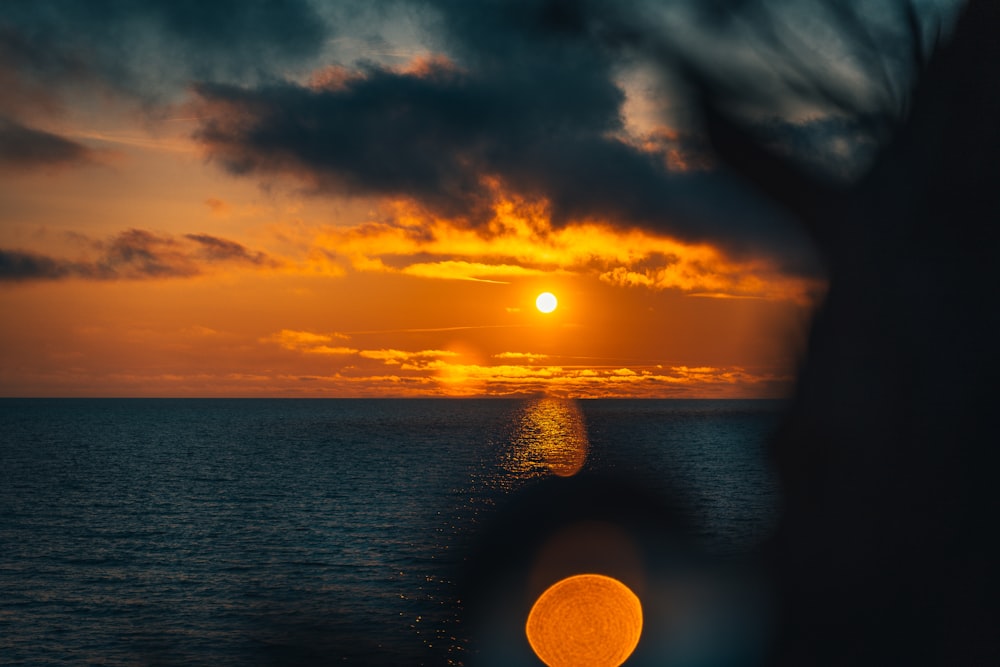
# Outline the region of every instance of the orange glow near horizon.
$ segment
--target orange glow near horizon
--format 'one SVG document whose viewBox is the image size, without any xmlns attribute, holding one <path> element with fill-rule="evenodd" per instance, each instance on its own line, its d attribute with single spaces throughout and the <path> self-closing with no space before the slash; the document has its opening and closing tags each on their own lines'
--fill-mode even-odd
<svg viewBox="0 0 1000 667">
<path fill-rule="evenodd" d="M 427 278 L 506 282 L 533 276 L 588 273 L 615 287 L 642 287 L 653 290 L 676 289 L 695 296 L 705 296 L 789 300 L 804 305 L 810 303 L 820 286 L 810 281 L 784 276 L 772 263 L 758 259 L 734 260 L 710 244 L 689 244 L 638 229 L 622 229 L 606 223 L 580 222 L 559 227 L 552 226 L 546 201 L 516 201 L 498 190 L 493 208 L 494 218 L 482 228 L 430 216 L 410 201 L 394 201 L 387 206 L 391 222 L 373 222 L 350 226 L 323 227 L 319 233 L 300 236 L 299 243 L 308 248 L 317 262 L 350 267 L 353 271 L 399 273 Z M 417 262 L 407 262 L 406 257 L 427 258 Z"/>
<path fill-rule="evenodd" d="M 18 315 L 0 328 L 0 346 L 7 361 L 0 366 L 0 392 L 6 395 L 62 396 L 194 396 L 431 397 L 506 396 L 697 398 L 774 397 L 784 395 L 792 380 L 792 359 L 780 361 L 788 346 L 778 331 L 795 325 L 802 311 L 793 304 L 755 300 L 693 299 L 669 292 L 655 293 L 639 288 L 618 288 L 585 277 L 567 278 L 560 290 L 573 294 L 554 320 L 535 311 L 536 286 L 519 282 L 508 285 L 462 281 L 432 281 L 380 274 L 334 278 L 355 289 L 330 291 L 328 277 L 285 279 L 272 275 L 223 280 L 208 276 L 189 279 L 96 283 L 69 281 L 0 290 L 4 310 Z"/>
<path fill-rule="evenodd" d="M 617 667 L 626 661 L 638 644 L 642 630 L 642 608 L 638 597 L 626 586 L 616 579 L 598 574 L 580 574 L 558 581 L 541 594 L 530 611 L 525 628 L 528 641 L 537 656 L 549 667 Z"/>
<path fill-rule="evenodd" d="M 516 397 L 749 398 L 787 396 L 793 376 L 797 339 L 823 285 L 784 274 L 765 258 L 731 257 L 713 245 L 687 243 L 606 220 L 552 224 L 547 201 L 517 198 L 495 183 L 491 220 L 443 220 L 411 200 L 338 200 L 333 218 L 327 204 L 277 187 L 266 193 L 224 175 L 188 152 L 123 144 L 121 160 L 136 183 L 127 198 L 118 195 L 123 174 L 113 168 L 15 176 L 0 186 L 0 192 L 24 211 L 17 221 L 0 229 L 0 249 L 17 251 L 40 266 L 62 267 L 51 277 L 0 284 L 0 309 L 13 315 L 0 326 L 0 396 Z M 536 301 L 542 291 L 560 295 L 556 312 L 541 317 Z"/>
</svg>

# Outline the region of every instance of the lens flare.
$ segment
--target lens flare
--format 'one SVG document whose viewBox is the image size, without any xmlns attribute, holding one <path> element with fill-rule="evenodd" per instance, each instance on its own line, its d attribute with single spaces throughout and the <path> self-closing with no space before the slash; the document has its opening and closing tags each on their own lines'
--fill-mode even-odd
<svg viewBox="0 0 1000 667">
<path fill-rule="evenodd" d="M 631 655 L 638 643 L 642 628 L 642 611 L 639 599 L 629 588 L 616 579 L 599 574 L 580 574 L 558 581 L 541 594 L 530 611 L 526 625 L 527 638 L 536 655 L 549 667 L 618 667 Z"/>
</svg>

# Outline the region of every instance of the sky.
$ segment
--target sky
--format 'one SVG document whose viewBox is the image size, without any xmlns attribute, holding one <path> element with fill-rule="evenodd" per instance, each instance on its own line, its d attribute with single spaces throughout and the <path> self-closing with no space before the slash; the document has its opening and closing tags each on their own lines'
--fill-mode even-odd
<svg viewBox="0 0 1000 667">
<path fill-rule="evenodd" d="M 912 47 L 904 2 L 858 3 L 854 12 L 839 12 L 820 2 L 680 2 L 399 0 L 391 2 L 276 0 L 5 2 L 0 23 L 0 396 L 196 396 L 355 397 L 520 396 L 700 398 L 781 397 L 790 393 L 810 317 L 826 289 L 823 263 L 791 216 L 756 194 L 715 160 L 701 129 L 691 76 L 710 85 L 761 136 L 834 184 L 855 178 L 880 140 L 878 119 L 904 108 Z M 946 30 L 954 2 L 912 2 L 923 37 Z M 534 297 L 547 290 L 559 299 L 552 314 L 536 310 Z"/>
</svg>

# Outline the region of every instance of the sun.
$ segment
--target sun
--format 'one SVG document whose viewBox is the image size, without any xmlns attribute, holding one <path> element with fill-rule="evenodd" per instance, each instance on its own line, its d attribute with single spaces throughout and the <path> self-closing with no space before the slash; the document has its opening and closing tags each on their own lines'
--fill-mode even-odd
<svg viewBox="0 0 1000 667">
<path fill-rule="evenodd" d="M 642 629 L 642 613 L 640 601 L 631 590 L 617 579 L 597 574 L 579 574 L 559 581 L 546 590 L 537 600 L 530 611 L 525 628 L 528 641 L 538 657 L 549 667 L 617 667 L 626 661 L 638 644 Z"/>
<path fill-rule="evenodd" d="M 538 310 L 543 313 L 551 313 L 556 309 L 558 302 L 555 296 L 549 292 L 542 292 L 536 299 L 535 304 Z"/>
</svg>

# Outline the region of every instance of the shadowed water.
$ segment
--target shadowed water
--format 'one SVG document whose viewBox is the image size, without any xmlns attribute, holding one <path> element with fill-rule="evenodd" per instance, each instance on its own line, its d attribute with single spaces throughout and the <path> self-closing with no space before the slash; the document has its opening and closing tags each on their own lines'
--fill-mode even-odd
<svg viewBox="0 0 1000 667">
<path fill-rule="evenodd" d="M 87 400 L 0 400 L 0 663 L 18 664 L 462 664 L 471 648 L 453 578 L 468 540 L 488 516 L 531 481 L 547 476 L 610 470 L 680 495 L 691 506 L 708 549 L 723 553 L 750 549 L 774 522 L 776 494 L 760 449 L 776 420 L 777 403 L 728 401 L 282 400 Z"/>
</svg>

